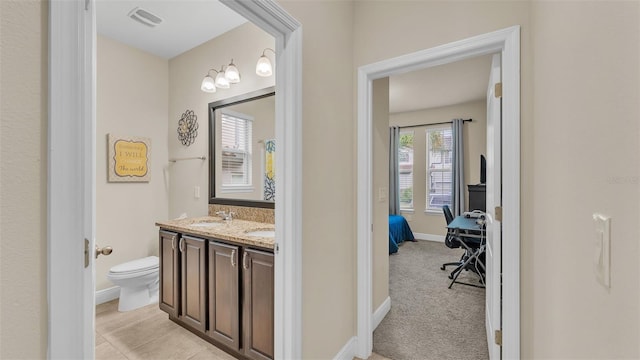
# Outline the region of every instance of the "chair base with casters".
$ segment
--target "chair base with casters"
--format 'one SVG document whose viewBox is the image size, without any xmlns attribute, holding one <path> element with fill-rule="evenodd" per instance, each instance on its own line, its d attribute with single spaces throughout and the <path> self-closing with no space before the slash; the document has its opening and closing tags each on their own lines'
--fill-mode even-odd
<svg viewBox="0 0 640 360">
<path fill-rule="evenodd" d="M 457 266 L 447 277 L 452 280 L 448 287 L 449 289 L 455 283 L 477 287 L 484 288 L 485 280 L 485 266 L 484 261 L 482 258 L 484 254 L 484 244 L 466 241 L 464 240 L 452 240 L 459 243 L 465 250 L 459 261 L 444 264 L 439 268 L 444 271 L 447 266 Z M 467 271 L 471 271 L 475 273 L 479 276 L 479 281 L 480 285 L 461 282 L 457 281 L 458 276 L 462 273 L 463 270 Z"/>
<path fill-rule="evenodd" d="M 469 254 L 466 251 L 463 257 L 464 261 L 447 277 L 452 280 L 448 287 L 450 290 L 454 283 L 482 288 L 485 288 L 485 278 L 486 268 L 484 262 L 481 257 L 484 253 L 484 245 Z M 458 277 L 462 272 L 462 270 L 474 272 L 479 277 L 479 281 L 480 285 L 457 281 Z"/>
<path fill-rule="evenodd" d="M 457 262 L 444 263 L 440 268 L 444 271 L 447 266 L 457 266 L 447 277 L 452 280 L 448 287 L 451 288 L 453 284 L 457 282 L 461 284 L 484 288 L 485 280 L 485 266 L 484 262 L 485 250 L 484 224 L 472 219 L 462 220 L 454 219 L 452 214 L 448 206 L 444 205 L 443 210 L 448 229 L 445 241 L 445 245 L 450 248 L 460 248 L 464 251 L 460 258 Z M 457 281 L 462 270 L 471 271 L 478 275 L 480 285 L 466 283 Z M 470 218 L 465 213 L 465 218 Z"/>
</svg>

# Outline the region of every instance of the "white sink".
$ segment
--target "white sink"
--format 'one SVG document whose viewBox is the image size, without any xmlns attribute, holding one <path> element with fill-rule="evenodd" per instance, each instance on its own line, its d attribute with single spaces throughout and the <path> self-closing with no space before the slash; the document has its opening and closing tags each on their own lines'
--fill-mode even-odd
<svg viewBox="0 0 640 360">
<path fill-rule="evenodd" d="M 252 236 L 262 237 L 269 238 L 274 238 L 275 236 L 275 230 L 255 230 L 257 231 L 252 231 L 246 232 L 247 235 Z"/>
<path fill-rule="evenodd" d="M 190 225 L 190 226 L 195 227 L 216 227 L 224 225 L 224 223 L 220 222 L 201 222 L 199 223 L 195 223 Z"/>
</svg>

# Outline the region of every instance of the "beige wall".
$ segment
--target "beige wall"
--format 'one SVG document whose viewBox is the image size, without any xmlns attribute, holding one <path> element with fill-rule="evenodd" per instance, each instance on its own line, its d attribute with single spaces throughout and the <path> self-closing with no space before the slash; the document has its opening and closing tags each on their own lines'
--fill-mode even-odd
<svg viewBox="0 0 640 360">
<path fill-rule="evenodd" d="M 302 65 L 303 79 L 302 148 L 303 164 L 303 212 L 302 325 L 302 355 L 304 359 L 332 359 L 356 332 L 355 323 L 356 284 L 355 243 L 356 236 L 355 197 L 356 166 L 355 159 L 354 87 L 352 61 L 353 41 L 352 36 L 353 4 L 346 1 L 281 2 L 283 7 L 303 25 Z"/>
<path fill-rule="evenodd" d="M 102 36 L 97 36 L 97 48 L 96 171 L 96 243 L 100 246 L 111 245 L 115 251 L 109 256 L 102 256 L 96 262 L 96 289 L 100 290 L 114 286 L 106 277 L 110 268 L 117 264 L 151 255 L 158 255 L 158 230 L 154 222 L 167 218 L 169 206 L 168 181 L 166 170 L 168 165 L 167 132 L 168 96 L 169 92 L 167 60 L 131 47 Z M 115 135 L 147 137 L 151 139 L 150 156 L 150 181 L 146 183 L 107 183 L 107 136 L 110 132 Z"/>
<path fill-rule="evenodd" d="M 283 4 L 304 26 L 304 133 L 303 354 L 305 358 L 331 358 L 355 333 L 355 165 L 354 68 L 365 64 L 513 25 L 522 24 L 521 247 L 522 354 L 524 358 L 640 358 L 638 265 L 639 211 L 639 113 L 638 3 L 556 2 L 472 2 L 356 2 L 354 8 L 347 2 L 288 2 Z M 1 116 L 1 208 L 0 276 L 1 284 L 0 358 L 45 358 L 46 349 L 46 175 L 47 3 L 31 1 L 2 1 L 0 6 Z M 593 227 L 590 215 L 596 210 L 612 216 L 612 287 L 609 292 L 599 288 L 591 274 Z M 174 122 L 184 109 L 187 105 L 169 116 Z M 192 78 L 197 89 L 204 73 Z M 336 83 L 329 73 L 346 80 Z"/>
<path fill-rule="evenodd" d="M 525 148 L 526 154 L 534 158 L 523 163 L 524 201 L 522 261 L 523 355 L 533 358 L 640 358 L 640 280 L 640 240 L 640 143 L 639 139 L 640 121 L 640 2 L 533 2 L 532 15 L 534 31 L 532 58 L 535 75 L 533 129 L 522 136 L 533 140 L 533 149 Z M 591 217 L 596 211 L 611 216 L 611 289 L 607 290 L 598 285 L 593 274 L 593 261 L 595 249 L 595 228 Z"/>
<path fill-rule="evenodd" d="M 216 183 L 216 197 L 227 198 L 257 200 L 264 200 L 264 173 L 265 151 L 264 140 L 275 139 L 275 96 L 268 97 L 254 100 L 223 108 L 216 111 L 216 143 Z M 252 123 L 252 158 L 251 165 L 253 191 L 249 192 L 222 192 L 222 177 L 221 146 L 221 129 L 220 110 L 229 110 L 250 116 L 254 119 Z"/>
<path fill-rule="evenodd" d="M 638 284 L 638 135 L 638 3 L 557 3 L 495 2 L 417 3 L 357 2 L 356 9 L 354 55 L 357 66 L 517 24 L 521 25 L 521 192 L 521 349 L 523 358 L 612 357 L 636 358 L 640 355 L 637 342 L 639 317 Z M 591 270 L 594 247 L 594 232 L 590 214 L 600 211 L 613 216 L 612 245 L 612 289 L 606 292 L 596 284 Z"/>
<path fill-rule="evenodd" d="M 33 359 L 45 357 L 47 348 L 46 227 L 47 145 L 47 101 L 48 84 L 47 61 L 48 6 L 44 2 L 2 0 L 0 6 L 0 211 L 0 359 Z"/>
<path fill-rule="evenodd" d="M 273 37 L 251 23 L 247 23 L 178 56 L 169 61 L 169 105 L 168 134 L 169 158 L 176 158 L 202 156 L 208 156 L 209 142 L 208 103 L 247 93 L 275 85 L 275 76 L 265 78 L 255 75 L 255 65 L 264 48 L 274 48 L 275 41 Z M 208 161 L 188 160 L 169 164 L 170 182 L 170 203 L 169 218 L 175 218 L 185 213 L 190 217 L 208 215 L 209 174 Z M 213 94 L 202 92 L 199 87 L 208 70 L 212 68 L 219 70 L 221 66 L 228 65 L 232 58 L 240 72 L 242 81 L 228 89 L 219 89 Z M 194 143 L 187 147 L 181 144 L 177 136 L 177 128 L 180 117 L 187 110 L 193 110 L 198 118 L 198 135 Z M 194 197 L 194 189 L 197 185 L 200 189 L 200 199 Z M 274 58 L 269 57 L 276 68 Z"/>
<path fill-rule="evenodd" d="M 478 184 L 480 180 L 480 154 L 486 154 L 486 100 L 481 100 L 454 105 L 410 112 L 396 113 L 390 115 L 390 124 L 401 126 L 438 123 L 456 118 L 473 119 L 473 122 L 465 122 L 463 132 L 465 184 Z M 416 127 L 405 130 L 414 132 L 414 212 L 402 211 L 401 213 L 408 221 L 414 233 L 443 236 L 446 232 L 446 223 L 442 211 L 435 212 L 425 211 L 426 205 L 426 190 L 424 184 L 426 184 L 426 127 Z M 465 202 L 468 210 L 468 192 L 465 187 Z"/>
<path fill-rule="evenodd" d="M 385 300 L 389 295 L 389 201 L 388 197 L 389 191 L 389 77 L 373 81 L 372 92 L 373 102 L 372 117 L 373 122 L 372 131 L 373 167 L 372 192 L 373 223 L 372 266 L 372 312 L 376 310 Z M 380 198 L 381 191 L 385 197 Z"/>
</svg>

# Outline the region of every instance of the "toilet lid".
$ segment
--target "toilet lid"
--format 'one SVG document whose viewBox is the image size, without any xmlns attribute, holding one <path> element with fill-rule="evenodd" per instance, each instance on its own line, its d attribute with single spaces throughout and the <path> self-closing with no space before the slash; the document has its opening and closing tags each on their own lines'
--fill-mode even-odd
<svg viewBox="0 0 640 360">
<path fill-rule="evenodd" d="M 110 269 L 110 273 L 128 273 L 148 270 L 158 268 L 159 266 L 159 258 L 156 256 L 151 256 L 139 259 L 138 259 L 121 264 L 115 266 Z"/>
</svg>

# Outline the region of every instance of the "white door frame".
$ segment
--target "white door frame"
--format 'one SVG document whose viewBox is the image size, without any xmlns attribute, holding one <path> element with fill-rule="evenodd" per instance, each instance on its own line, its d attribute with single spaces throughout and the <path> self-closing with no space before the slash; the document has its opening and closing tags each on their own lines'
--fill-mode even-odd
<svg viewBox="0 0 640 360">
<path fill-rule="evenodd" d="M 358 68 L 357 170 L 358 174 L 357 203 L 357 356 L 365 359 L 370 356 L 373 344 L 372 277 L 372 130 L 372 82 L 377 79 L 421 69 L 432 67 L 491 53 L 502 53 L 503 109 L 502 131 L 503 207 L 503 298 L 502 337 L 503 345 L 502 356 L 506 359 L 516 359 L 520 357 L 520 181 L 520 26 L 508 28 L 367 65 Z"/>
<path fill-rule="evenodd" d="M 52 0 L 49 5 L 49 95 L 47 248 L 48 344 L 48 359 L 89 359 L 94 357 L 94 302 L 85 300 L 88 296 L 94 297 L 94 257 L 90 256 L 90 267 L 84 268 L 83 242 L 86 237 L 90 242 L 90 254 L 95 244 L 95 58 L 95 15 L 93 0 Z M 302 26 L 272 0 L 221 0 L 227 5 L 276 38 L 276 81 L 276 136 L 279 148 L 276 161 L 279 165 L 276 170 L 278 201 L 275 213 L 277 231 L 276 239 L 279 249 L 275 257 L 275 335 L 275 358 L 300 358 L 302 339 L 301 301 L 302 287 L 302 200 L 302 138 L 301 134 L 302 98 Z"/>
</svg>

